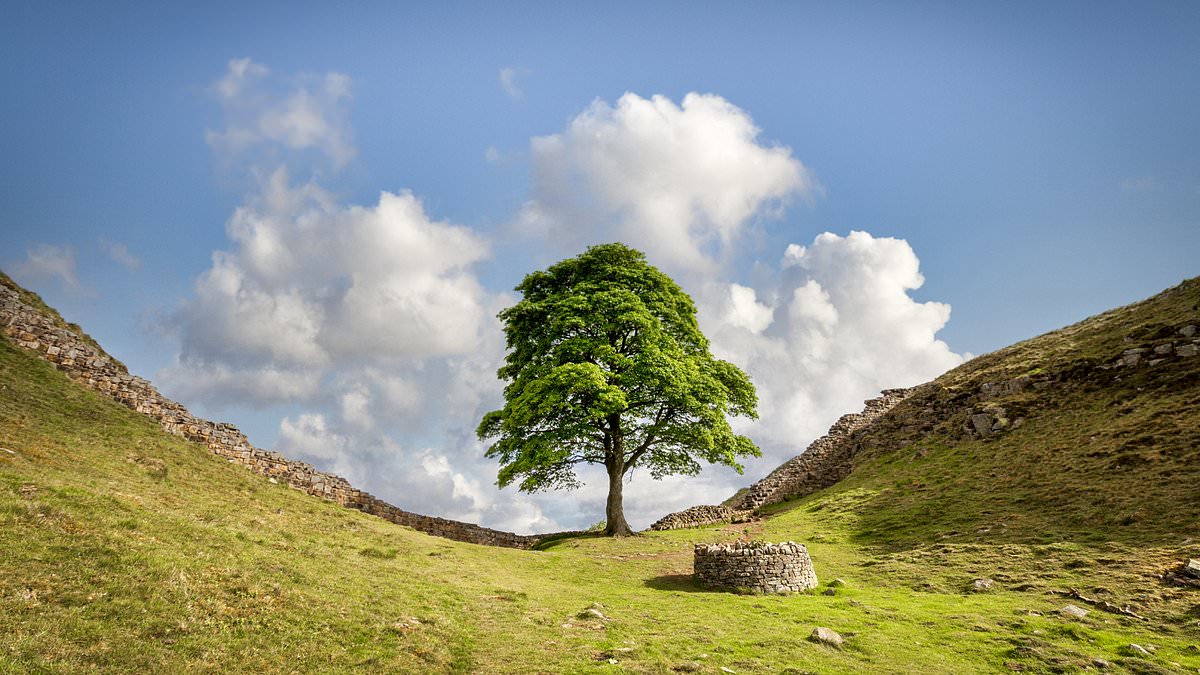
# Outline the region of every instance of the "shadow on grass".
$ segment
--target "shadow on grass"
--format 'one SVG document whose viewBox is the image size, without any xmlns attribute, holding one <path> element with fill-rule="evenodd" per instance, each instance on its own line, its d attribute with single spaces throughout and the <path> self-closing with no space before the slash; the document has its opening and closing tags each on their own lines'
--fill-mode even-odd
<svg viewBox="0 0 1200 675">
<path fill-rule="evenodd" d="M 666 574 L 647 579 L 644 583 L 646 587 L 657 590 L 661 590 L 694 593 L 724 593 L 725 591 L 696 584 L 691 574 Z"/>
</svg>

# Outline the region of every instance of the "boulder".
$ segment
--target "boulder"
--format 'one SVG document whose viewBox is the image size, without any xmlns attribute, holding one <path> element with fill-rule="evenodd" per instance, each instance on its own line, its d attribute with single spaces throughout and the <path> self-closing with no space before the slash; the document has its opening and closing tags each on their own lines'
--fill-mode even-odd
<svg viewBox="0 0 1200 675">
<path fill-rule="evenodd" d="M 993 422 L 991 416 L 985 413 L 978 413 L 970 416 L 969 421 L 977 433 L 986 436 L 991 432 Z"/>
<path fill-rule="evenodd" d="M 824 644 L 833 647 L 840 648 L 844 642 L 844 638 L 839 634 L 831 629 L 826 627 L 817 627 L 809 637 L 810 641 L 820 644 Z"/>
<path fill-rule="evenodd" d="M 991 578 L 980 578 L 973 581 L 973 591 L 979 593 L 988 592 L 994 589 L 995 583 Z"/>
<path fill-rule="evenodd" d="M 1068 604 L 1058 611 L 1065 616 L 1068 616 L 1076 618 L 1083 618 L 1090 614 L 1088 610 L 1082 608 L 1072 604 Z"/>
<path fill-rule="evenodd" d="M 1185 575 L 1200 579 L 1200 559 L 1189 559 L 1187 563 L 1184 566 L 1182 571 Z"/>
</svg>

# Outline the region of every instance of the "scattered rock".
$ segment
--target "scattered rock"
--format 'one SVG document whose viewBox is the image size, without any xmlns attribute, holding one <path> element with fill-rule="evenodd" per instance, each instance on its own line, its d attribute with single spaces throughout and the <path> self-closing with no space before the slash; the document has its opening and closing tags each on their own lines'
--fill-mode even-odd
<svg viewBox="0 0 1200 675">
<path fill-rule="evenodd" d="M 994 589 L 995 583 L 991 578 L 980 578 L 973 581 L 973 591 L 981 593 L 988 592 Z"/>
<path fill-rule="evenodd" d="M 1170 343 L 1166 343 L 1155 346 L 1153 350 L 1156 355 L 1166 355 L 1170 354 L 1173 350 L 1173 345 Z"/>
<path fill-rule="evenodd" d="M 839 578 L 836 578 L 828 583 L 828 586 L 836 588 L 839 587 L 843 587 L 847 585 L 845 581 Z"/>
<path fill-rule="evenodd" d="M 824 592 L 823 590 L 823 595 L 828 596 L 834 596 L 838 593 L 837 592 L 835 588 L 827 588 Z"/>
<path fill-rule="evenodd" d="M 1189 559 L 1185 566 L 1183 567 L 1182 572 L 1186 575 L 1200 579 L 1200 559 Z"/>
<path fill-rule="evenodd" d="M 1111 667 L 1111 663 L 1101 658 L 1093 658 L 1091 662 L 1096 668 L 1101 669 L 1106 669 Z"/>
<path fill-rule="evenodd" d="M 1130 643 L 1127 648 L 1130 653 L 1137 655 L 1148 656 L 1150 655 L 1150 651 L 1143 647 L 1137 644 Z"/>
<path fill-rule="evenodd" d="M 598 610 L 590 607 L 584 610 L 583 610 L 576 615 L 576 618 L 581 619 L 588 619 L 607 620 L 607 617 Z"/>
<path fill-rule="evenodd" d="M 991 416 L 985 413 L 978 413 L 970 415 L 969 420 L 970 424 L 974 427 L 975 431 L 981 435 L 986 436 L 990 434 L 993 424 Z"/>
<path fill-rule="evenodd" d="M 1089 611 L 1085 609 L 1072 604 L 1068 604 L 1059 610 L 1060 613 L 1064 615 L 1076 618 L 1085 618 L 1089 613 Z"/>
<path fill-rule="evenodd" d="M 1193 344 L 1189 344 L 1185 345 L 1182 345 L 1176 348 L 1175 351 L 1176 356 L 1183 357 L 1193 357 L 1200 353 L 1200 346 Z"/>
<path fill-rule="evenodd" d="M 694 661 L 689 662 L 684 662 L 677 665 L 672 668 L 672 671 L 689 673 L 698 672 L 702 669 L 702 665 Z"/>
<path fill-rule="evenodd" d="M 720 666 L 720 671 L 724 673 L 730 673 L 732 674 L 737 672 L 733 670 L 723 666 L 721 668 Z"/>
<path fill-rule="evenodd" d="M 841 635 L 829 628 L 825 627 L 817 627 L 808 638 L 813 642 L 839 648 L 843 645 L 844 639 Z"/>
<path fill-rule="evenodd" d="M 1200 330 L 1197 325 L 1187 325 L 1180 329 L 1179 332 L 1182 336 L 1190 338 L 1196 336 L 1198 331 Z"/>
</svg>

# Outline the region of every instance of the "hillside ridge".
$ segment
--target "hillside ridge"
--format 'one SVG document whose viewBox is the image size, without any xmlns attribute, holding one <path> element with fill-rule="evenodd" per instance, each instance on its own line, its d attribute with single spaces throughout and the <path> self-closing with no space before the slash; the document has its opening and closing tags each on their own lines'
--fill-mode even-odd
<svg viewBox="0 0 1200 675">
<path fill-rule="evenodd" d="M 320 498 L 432 535 L 469 543 L 525 549 L 533 546 L 548 535 L 520 535 L 453 520 L 414 513 L 399 508 L 353 486 L 343 477 L 317 470 L 313 466 L 252 445 L 244 434 L 233 425 L 202 419 L 192 414 L 181 404 L 165 397 L 147 380 L 129 373 L 125 365 L 108 354 L 76 325 L 68 323 L 38 297 L 0 271 L 0 324 L 3 334 L 16 345 L 51 363 L 74 381 L 155 420 L 167 432 L 204 445 L 213 453 L 263 476 Z"/>
<path fill-rule="evenodd" d="M 830 429 L 807 448 L 722 505 L 700 505 L 667 515 L 650 526 L 655 531 L 746 521 L 766 507 L 803 497 L 838 483 L 850 475 L 859 454 L 867 449 L 877 454 L 914 446 L 937 432 L 948 440 L 991 440 L 1021 427 L 1038 407 L 1037 398 L 1084 384 L 1120 384 L 1123 373 L 1132 376 L 1140 369 L 1159 373 L 1173 364 L 1193 361 L 1200 353 L 1200 307 L 1194 305 L 1181 321 L 1139 323 L 1139 316 L 1159 304 L 1172 304 L 1178 295 L 1200 295 L 1200 279 L 1191 279 L 1142 301 L 1111 310 L 973 359 L 929 382 L 906 389 L 886 389 L 876 398 L 867 400 L 862 412 L 843 415 Z"/>
</svg>

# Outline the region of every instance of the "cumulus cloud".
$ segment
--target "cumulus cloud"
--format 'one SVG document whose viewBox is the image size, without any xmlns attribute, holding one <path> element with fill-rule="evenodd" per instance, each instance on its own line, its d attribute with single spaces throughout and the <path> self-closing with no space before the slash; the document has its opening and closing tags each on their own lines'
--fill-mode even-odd
<svg viewBox="0 0 1200 675">
<path fill-rule="evenodd" d="M 222 376 L 221 365 L 233 371 L 268 367 L 299 375 L 363 362 L 382 363 L 398 360 L 471 353 L 479 346 L 487 296 L 469 268 L 488 254 L 487 242 L 467 228 L 431 219 L 411 192 L 383 192 L 375 206 L 342 206 L 315 183 L 293 186 L 282 168 L 265 180 L 260 193 L 235 212 L 227 227 L 233 248 L 213 253 L 213 264 L 196 282 L 195 294 L 170 318 L 182 338 L 180 363 L 202 381 Z M 279 400 L 293 399 L 308 390 L 299 386 L 277 389 Z"/>
<path fill-rule="evenodd" d="M 76 273 L 75 251 L 72 247 L 40 243 L 27 248 L 25 259 L 15 264 L 11 269 L 15 280 L 27 285 L 34 285 L 50 282 L 57 282 L 64 290 L 77 295 L 90 296 L 96 294 L 93 289 L 82 284 Z"/>
<path fill-rule="evenodd" d="M 130 252 L 125 244 L 111 241 L 103 237 L 99 238 L 99 245 L 101 249 L 110 259 L 129 270 L 134 271 L 140 270 L 142 264 L 140 259 Z"/>
<path fill-rule="evenodd" d="M 763 144 L 749 114 L 719 96 L 689 93 L 679 105 L 660 95 L 647 99 L 628 92 L 613 105 L 598 100 L 570 122 L 564 132 L 532 139 L 533 192 L 518 218 L 518 227 L 525 232 L 559 242 L 573 252 L 587 245 L 618 239 L 643 250 L 673 271 L 711 272 L 716 266 L 716 257 L 730 246 L 758 216 L 774 214 L 793 197 L 811 198 L 819 189 L 811 173 L 786 147 Z"/>
<path fill-rule="evenodd" d="M 359 429 L 347 430 L 344 417 L 316 412 L 306 412 L 281 420 L 277 449 L 288 456 L 311 462 L 345 477 L 358 487 L 382 496 L 399 507 L 419 513 L 428 513 L 523 533 L 555 531 L 566 527 L 546 514 L 537 498 L 510 491 L 501 495 L 491 483 L 496 467 L 483 458 L 483 449 L 476 444 L 448 450 L 415 447 L 397 441 L 395 434 Z"/>
<path fill-rule="evenodd" d="M 248 59 L 234 59 L 229 62 L 226 74 L 211 87 L 224 112 L 226 125 L 223 130 L 209 130 L 206 137 L 210 146 L 229 157 L 236 157 L 255 149 L 301 151 L 314 150 L 327 156 L 336 168 L 342 168 L 357 154 L 345 119 L 352 89 L 350 77 L 333 71 L 322 76 L 301 75 L 290 78 L 275 78 L 269 69 Z"/>
<path fill-rule="evenodd" d="M 858 411 L 863 400 L 884 388 L 912 385 L 927 381 L 964 360 L 935 335 L 950 318 L 950 306 L 936 302 L 917 302 L 908 293 L 924 284 L 917 257 L 905 240 L 878 238 L 857 230 L 844 237 L 829 233 L 819 234 L 808 246 L 789 245 L 769 286 L 758 291 L 732 283 L 713 283 L 704 288 L 701 303 L 701 324 L 713 342 L 714 352 L 746 369 L 759 391 L 761 420 L 743 426 L 769 453 L 766 463 L 783 461 L 821 433 L 841 414 Z"/>
</svg>

